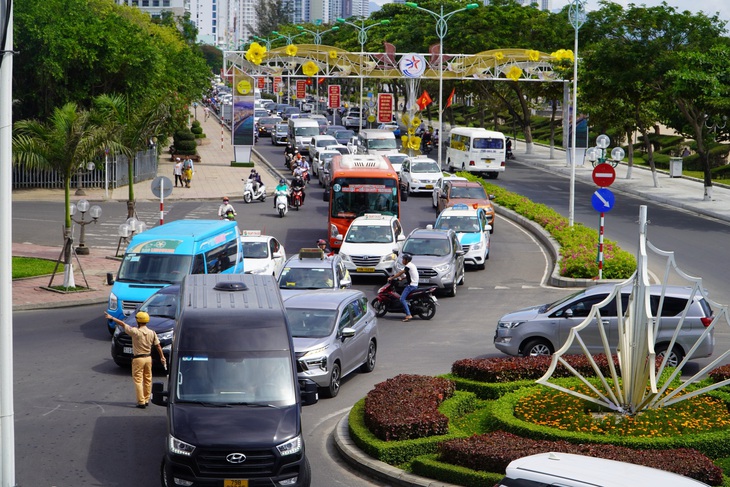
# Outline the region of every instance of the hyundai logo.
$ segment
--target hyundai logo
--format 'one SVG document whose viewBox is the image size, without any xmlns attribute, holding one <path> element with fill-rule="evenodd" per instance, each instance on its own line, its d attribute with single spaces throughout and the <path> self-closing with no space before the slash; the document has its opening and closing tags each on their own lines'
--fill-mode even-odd
<svg viewBox="0 0 730 487">
<path fill-rule="evenodd" d="M 246 461 L 246 457 L 245 454 L 241 453 L 232 453 L 228 455 L 227 454 L 226 460 L 230 463 L 234 464 L 238 464 L 242 463 Z"/>
</svg>

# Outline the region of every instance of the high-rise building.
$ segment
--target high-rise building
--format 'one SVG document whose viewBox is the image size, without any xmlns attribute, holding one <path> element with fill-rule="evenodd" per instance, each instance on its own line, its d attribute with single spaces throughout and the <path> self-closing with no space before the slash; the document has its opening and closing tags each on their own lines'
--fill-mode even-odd
<svg viewBox="0 0 730 487">
<path fill-rule="evenodd" d="M 183 16 L 186 10 L 184 5 L 187 0 L 115 0 L 115 3 L 119 5 L 125 5 L 137 7 L 154 18 L 159 18 L 164 11 L 171 11 L 176 16 Z"/>
<path fill-rule="evenodd" d="M 351 16 L 358 17 L 367 18 L 369 15 L 369 0 L 352 0 L 352 9 Z"/>
<path fill-rule="evenodd" d="M 310 22 L 314 23 L 319 20 L 322 23 L 327 24 L 334 21 L 337 17 L 332 17 L 332 12 L 331 3 L 337 3 L 337 1 L 327 0 L 309 0 L 310 4 L 309 16 Z"/>
</svg>

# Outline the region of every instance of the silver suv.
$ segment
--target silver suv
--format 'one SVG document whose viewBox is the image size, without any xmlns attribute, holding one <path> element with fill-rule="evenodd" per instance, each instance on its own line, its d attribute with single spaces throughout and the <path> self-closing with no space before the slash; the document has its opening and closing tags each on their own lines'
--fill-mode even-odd
<svg viewBox="0 0 730 487">
<path fill-rule="evenodd" d="M 614 285 L 607 284 L 587 288 L 552 303 L 527 308 L 505 315 L 499 320 L 494 338 L 496 348 L 509 355 L 550 355 L 564 344 L 571 329 L 581 323 L 589 314 L 593 305 L 602 301 L 612 292 Z M 706 300 L 700 295 L 696 295 L 693 299 L 668 361 L 669 366 L 678 365 L 712 320 L 713 312 Z M 667 286 L 664 299 L 660 324 L 655 343 L 655 350 L 658 355 L 665 352 L 692 292 L 691 287 Z M 612 351 L 618 341 L 618 327 L 616 300 L 601 309 L 601 317 L 604 321 Z M 582 330 L 580 334 L 590 353 L 604 353 L 598 327 L 595 322 Z M 714 333 L 709 333 L 692 356 L 696 358 L 711 356 L 714 346 Z M 653 315 L 657 314 L 662 289 L 660 285 L 649 286 L 651 311 Z M 626 311 L 632 287 L 628 285 L 621 290 L 622 306 Z M 576 341 L 568 353 L 582 353 Z"/>
<path fill-rule="evenodd" d="M 410 253 L 413 257 L 413 263 L 417 266 L 420 285 L 434 285 L 446 291 L 447 296 L 456 296 L 457 286 L 463 284 L 465 276 L 464 263 L 464 253 L 454 230 L 414 229 L 405 241 L 402 249 L 403 253 Z"/>
</svg>

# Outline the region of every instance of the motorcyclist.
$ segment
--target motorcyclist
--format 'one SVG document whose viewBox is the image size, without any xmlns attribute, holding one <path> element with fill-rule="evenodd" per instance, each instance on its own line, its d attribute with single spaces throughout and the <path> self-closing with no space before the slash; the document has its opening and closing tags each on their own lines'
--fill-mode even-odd
<svg viewBox="0 0 730 487">
<path fill-rule="evenodd" d="M 407 322 L 411 320 L 412 316 L 407 302 L 407 298 L 410 293 L 417 289 L 419 280 L 419 274 L 416 266 L 412 262 L 412 255 L 409 253 L 403 253 L 402 255 L 403 269 L 397 272 L 387 279 L 391 281 L 405 274 L 408 280 L 408 284 L 402 292 L 400 300 L 406 315 L 402 321 Z"/>
<path fill-rule="evenodd" d="M 286 147 L 284 151 L 285 159 L 285 164 L 289 169 L 291 166 L 291 160 L 294 156 L 295 152 L 295 150 L 293 146 L 290 142 Z"/>
<path fill-rule="evenodd" d="M 310 164 L 306 158 L 302 158 L 302 159 L 298 164 L 299 168 L 301 168 L 302 176 L 308 183 L 310 180 L 310 171 L 311 167 Z"/>
<path fill-rule="evenodd" d="M 292 165 L 296 164 L 297 165 L 301 165 L 303 161 L 303 158 L 301 154 L 298 150 L 295 150 L 292 161 Z"/>
<path fill-rule="evenodd" d="M 512 142 L 511 138 L 507 138 L 506 141 L 506 152 L 507 158 L 512 158 L 513 154 L 512 153 Z"/>
<path fill-rule="evenodd" d="M 301 190 L 302 194 L 301 203 L 303 205 L 305 198 L 305 183 L 301 175 L 295 172 L 295 174 L 291 184 L 292 191 L 296 191 Z M 299 167 L 296 169 L 298 170 L 301 168 Z M 290 198 L 291 201 L 291 195 Z"/>
<path fill-rule="evenodd" d="M 334 255 L 333 251 L 327 247 L 327 242 L 323 239 L 319 239 L 317 242 L 317 247 L 324 252 L 325 255 L 330 256 Z"/>
<path fill-rule="evenodd" d="M 252 168 L 248 179 L 252 180 L 252 184 L 253 192 L 256 193 L 258 192 L 260 187 L 263 183 L 260 176 L 256 170 Z"/>
<path fill-rule="evenodd" d="M 286 195 L 288 200 L 289 194 L 289 188 L 285 179 L 281 178 L 278 185 L 276 186 L 274 194 L 275 194 L 274 201 L 274 208 L 276 209 L 277 205 L 276 202 L 277 198 L 276 197 L 280 195 Z"/>
<path fill-rule="evenodd" d="M 426 129 L 422 137 L 422 147 L 424 152 L 428 151 L 429 144 L 433 143 L 432 142 L 432 135 L 430 130 Z"/>
<path fill-rule="evenodd" d="M 221 219 L 234 220 L 236 215 L 237 215 L 234 208 L 230 203 L 228 197 L 223 197 L 222 203 L 219 207 L 218 214 Z"/>
</svg>

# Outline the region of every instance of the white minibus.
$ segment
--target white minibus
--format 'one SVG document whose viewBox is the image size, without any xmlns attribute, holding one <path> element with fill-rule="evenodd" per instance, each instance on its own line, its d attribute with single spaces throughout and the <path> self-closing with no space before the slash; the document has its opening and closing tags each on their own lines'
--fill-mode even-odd
<svg viewBox="0 0 730 487">
<path fill-rule="evenodd" d="M 506 151 L 504 134 L 500 132 L 490 131 L 483 128 L 459 127 L 454 127 L 451 131 L 449 139 L 449 146 L 446 154 L 449 171 L 466 171 L 483 174 L 492 179 L 496 179 L 500 173 L 505 170 Z"/>
</svg>

